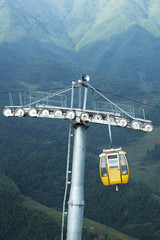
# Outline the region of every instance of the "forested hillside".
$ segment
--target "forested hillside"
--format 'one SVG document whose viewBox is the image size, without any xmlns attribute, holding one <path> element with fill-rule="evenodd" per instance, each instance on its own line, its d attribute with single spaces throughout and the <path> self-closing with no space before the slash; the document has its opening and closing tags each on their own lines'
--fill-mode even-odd
<svg viewBox="0 0 160 240">
<path fill-rule="evenodd" d="M 27 240 L 31 239 L 36 240 L 44 239 L 49 240 L 56 240 L 60 239 L 61 225 L 61 212 L 58 211 L 40 204 L 30 198 L 23 196 L 19 190 L 15 183 L 8 178 L 1 174 L 0 175 L 0 196 L 1 194 L 0 203 L 0 212 L 1 216 L 0 223 L 0 235 L 2 240 Z M 96 240 L 104 239 L 131 240 L 135 239 L 130 237 L 115 230 L 103 225 L 87 219 L 84 219 L 84 224 L 83 239 L 86 240 L 98 239 Z M 64 231 L 64 236 L 66 233 L 66 228 Z"/>
<path fill-rule="evenodd" d="M 60 239 L 60 227 L 56 222 L 52 220 L 46 215 L 41 212 L 34 211 L 29 210 L 22 205 L 23 201 L 24 201 L 22 196 L 19 190 L 13 182 L 7 178 L 2 175 L 0 177 L 0 212 L 1 216 L 0 221 L 0 236 L 2 240 L 27 240 L 31 239 L 35 240 L 42 239 Z"/>
<path fill-rule="evenodd" d="M 1 159 L 0 164 L 1 172 L 5 174 L 15 181 L 23 194 L 31 197 L 41 203 L 47 206 L 53 207 L 62 211 L 62 206 L 65 182 L 65 173 L 67 142 L 67 132 L 68 124 L 63 125 L 63 130 L 59 139 L 55 138 L 63 123 L 52 122 L 41 119 L 35 122 L 35 119 L 7 119 L 3 118 L 1 127 L 0 151 Z M 153 235 L 155 240 L 159 238 L 159 220 L 160 202 L 158 197 L 154 197 L 154 192 L 144 183 L 142 178 L 140 183 L 136 183 L 132 172 L 134 169 L 132 166 L 130 183 L 126 186 L 120 186 L 119 192 L 115 192 L 115 187 L 104 187 L 100 180 L 98 170 L 98 156 L 95 155 L 96 150 L 94 146 L 98 143 L 92 141 L 92 145 L 88 145 L 86 164 L 85 193 L 85 217 L 115 228 L 131 236 L 141 239 L 150 239 Z M 101 129 L 99 136 L 104 135 Z M 6 152 L 5 145 L 9 146 Z M 97 134 L 98 129 L 93 132 Z M 157 150 L 153 148 L 152 153 Z M 88 140 L 93 136 L 91 135 Z M 117 143 L 119 142 L 117 138 Z M 125 144 L 127 143 L 123 140 Z"/>
</svg>

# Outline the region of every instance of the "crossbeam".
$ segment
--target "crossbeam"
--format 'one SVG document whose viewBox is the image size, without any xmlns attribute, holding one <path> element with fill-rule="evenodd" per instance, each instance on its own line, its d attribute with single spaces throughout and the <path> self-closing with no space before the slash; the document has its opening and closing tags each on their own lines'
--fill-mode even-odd
<svg viewBox="0 0 160 240">
<path fill-rule="evenodd" d="M 108 125 L 110 122 L 110 125 L 115 126 L 126 128 L 130 128 L 135 130 L 139 130 L 147 132 L 151 132 L 153 129 L 152 122 L 149 120 L 144 119 L 125 116 L 124 113 L 118 112 L 114 113 L 114 112 L 91 110 L 75 108 L 60 107 L 41 104 L 37 104 L 35 108 L 31 107 L 13 106 L 6 106 L 3 112 L 4 116 L 9 117 L 29 117 L 46 118 L 69 119 L 74 120 L 79 117 L 79 121 L 94 123 L 99 124 L 103 124 Z"/>
</svg>

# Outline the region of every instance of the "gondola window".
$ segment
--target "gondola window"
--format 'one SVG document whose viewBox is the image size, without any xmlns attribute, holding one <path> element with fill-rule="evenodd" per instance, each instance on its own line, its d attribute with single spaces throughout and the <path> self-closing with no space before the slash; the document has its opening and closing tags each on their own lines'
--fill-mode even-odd
<svg viewBox="0 0 160 240">
<path fill-rule="evenodd" d="M 101 165 L 101 172 L 102 176 L 107 176 L 107 160 L 105 156 L 102 156 Z"/>
</svg>

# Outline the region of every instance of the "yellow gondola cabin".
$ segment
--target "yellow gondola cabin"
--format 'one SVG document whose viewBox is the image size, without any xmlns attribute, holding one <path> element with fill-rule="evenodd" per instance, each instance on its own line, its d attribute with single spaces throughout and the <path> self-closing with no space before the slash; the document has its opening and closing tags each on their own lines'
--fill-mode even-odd
<svg viewBox="0 0 160 240">
<path fill-rule="evenodd" d="M 112 149 L 114 148 L 107 150 L 102 151 L 104 152 L 98 156 L 100 156 L 100 167 L 99 165 L 100 172 L 100 176 L 103 184 L 106 185 L 112 185 L 123 184 L 128 183 L 129 179 L 129 169 L 127 160 L 126 156 L 126 152 L 124 152 L 121 148 L 117 149 Z"/>
</svg>

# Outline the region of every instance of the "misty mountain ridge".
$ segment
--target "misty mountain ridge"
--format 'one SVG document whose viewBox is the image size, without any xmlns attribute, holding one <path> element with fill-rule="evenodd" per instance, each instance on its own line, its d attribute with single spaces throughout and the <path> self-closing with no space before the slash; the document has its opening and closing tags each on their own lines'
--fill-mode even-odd
<svg viewBox="0 0 160 240">
<path fill-rule="evenodd" d="M 113 0 L 107 1 L 103 0 L 99 1 L 86 1 L 82 0 L 76 1 L 71 0 L 67 1 L 49 0 L 41 0 L 37 2 L 36 0 L 26 0 L 22 1 L 18 0 L 3 0 L 0 5 L 0 16 L 1 28 L 0 41 L 16 41 L 29 36 L 37 40 L 44 42 L 52 42 L 62 47 L 74 49 L 77 51 L 84 46 L 97 41 L 106 40 L 125 31 L 134 25 L 138 25 L 145 29 L 156 37 L 160 37 L 160 17 L 158 9 L 160 9 L 160 2 L 155 0 L 121 0 L 117 1 Z"/>
<path fill-rule="evenodd" d="M 28 72 L 32 73 L 25 81 L 30 81 L 34 83 L 37 73 L 32 69 L 33 63 L 38 64 L 36 71 L 43 71 L 42 75 L 50 73 L 55 66 L 57 72 L 65 72 L 68 68 L 70 72 L 69 76 L 76 76 L 78 68 L 83 72 L 104 74 L 111 78 L 120 79 L 135 82 L 146 88 L 157 87 L 159 80 L 160 44 L 159 40 L 160 34 L 160 17 L 159 12 L 160 6 L 160 2 L 156 0 L 121 0 L 117 1 L 113 0 L 99 0 L 101 1 L 90 0 L 86 1 L 82 0 L 72 1 L 74 0 L 64 0 L 60 1 L 56 0 L 26 0 L 22 1 L 18 0 L 2 0 L 0 4 L 0 24 L 1 28 L 0 35 L 0 60 L 5 69 L 7 69 L 6 65 L 11 62 L 12 56 L 18 60 L 13 59 L 15 68 L 14 72 L 18 73 L 19 66 L 15 62 L 23 62 L 27 72 L 24 77 L 28 75 Z M 44 69 L 47 61 L 50 64 Z M 8 69 L 12 71 L 13 66 Z M 46 75 L 46 79 L 51 78 Z M 47 67 L 52 64 L 53 67 Z M 6 70 L 6 76 L 9 71 Z"/>
</svg>

